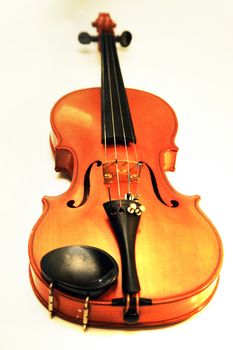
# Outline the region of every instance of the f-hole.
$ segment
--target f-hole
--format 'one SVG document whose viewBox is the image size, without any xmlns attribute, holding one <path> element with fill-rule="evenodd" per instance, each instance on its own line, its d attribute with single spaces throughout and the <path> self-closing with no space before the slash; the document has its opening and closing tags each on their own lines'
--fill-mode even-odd
<svg viewBox="0 0 233 350">
<path fill-rule="evenodd" d="M 92 162 L 88 167 L 85 174 L 84 179 L 84 188 L 83 197 L 81 201 L 78 205 L 75 205 L 75 200 L 70 200 L 67 202 L 67 206 L 70 208 L 76 208 L 80 207 L 85 204 L 89 196 L 90 192 L 90 176 L 91 170 L 94 164 L 97 164 L 98 167 L 102 165 L 102 162 L 98 160 L 93 162 Z"/>
<path fill-rule="evenodd" d="M 174 208 L 178 207 L 179 206 L 179 202 L 173 199 L 169 201 L 171 202 L 168 204 L 163 200 L 159 192 L 159 191 L 155 175 L 154 175 L 153 171 L 150 166 L 146 163 L 144 162 L 140 162 L 143 163 L 147 166 L 147 167 L 149 171 L 151 179 L 153 189 L 156 196 L 161 203 L 169 207 Z"/>
</svg>

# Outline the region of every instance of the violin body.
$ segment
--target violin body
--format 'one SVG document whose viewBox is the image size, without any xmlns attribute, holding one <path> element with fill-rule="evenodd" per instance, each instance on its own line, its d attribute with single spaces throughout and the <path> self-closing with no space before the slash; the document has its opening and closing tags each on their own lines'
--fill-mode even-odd
<svg viewBox="0 0 233 350">
<path fill-rule="evenodd" d="M 140 201 L 146 209 L 141 216 L 134 238 L 134 256 L 140 290 L 125 293 L 124 281 L 124 259 L 121 255 L 121 243 L 117 239 L 115 231 L 102 205 L 108 200 L 108 183 L 103 181 L 103 174 L 117 176 L 118 173 L 107 172 L 103 166 L 107 148 L 100 142 L 101 126 L 101 88 L 91 88 L 68 93 L 55 104 L 51 114 L 51 123 L 52 129 L 51 144 L 55 157 L 55 170 L 66 173 L 71 179 L 71 185 L 65 193 L 58 196 L 43 198 L 43 213 L 33 229 L 29 241 L 30 277 L 33 289 L 40 301 L 48 308 L 52 301 L 52 314 L 76 323 L 105 327 L 141 327 L 163 325 L 181 321 L 195 314 L 209 302 L 217 287 L 222 261 L 222 246 L 220 238 L 215 228 L 198 206 L 199 197 L 182 195 L 174 190 L 168 181 L 165 172 L 174 171 L 177 148 L 174 142 L 177 129 L 177 122 L 175 114 L 171 107 L 162 99 L 149 93 L 132 89 L 126 89 L 127 98 L 137 139 L 136 143 L 138 160 L 143 164 L 140 173 Z M 68 293 L 56 287 L 56 282 L 52 289 L 49 281 L 45 279 L 41 270 L 41 259 L 48 253 L 62 247 L 79 246 L 94 246 L 111 255 L 119 267 L 118 279 L 100 295 L 87 301 L 85 297 Z M 128 306 L 136 305 L 138 317 L 132 322 L 123 318 L 126 307 L 128 294 L 132 296 Z M 125 144 L 117 144 L 117 151 L 121 175 L 120 180 L 124 177 Z M 135 147 L 133 143 L 127 143 L 128 159 L 135 159 Z M 108 159 L 115 159 L 116 147 L 110 143 L 107 147 Z M 115 198 L 119 190 L 119 182 L 111 181 L 111 196 Z M 127 183 L 121 180 L 121 193 L 127 193 Z"/>
</svg>

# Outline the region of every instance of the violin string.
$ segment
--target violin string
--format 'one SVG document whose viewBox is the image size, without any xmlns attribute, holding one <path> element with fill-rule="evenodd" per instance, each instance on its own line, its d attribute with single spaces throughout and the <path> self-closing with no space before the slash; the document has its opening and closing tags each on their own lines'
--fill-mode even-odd
<svg viewBox="0 0 233 350">
<path fill-rule="evenodd" d="M 114 75 L 116 83 L 116 88 L 118 101 L 120 114 L 121 122 L 123 133 L 124 144 L 126 156 L 127 166 L 127 175 L 128 193 L 130 193 L 131 192 L 130 187 L 130 170 L 129 159 L 128 148 L 126 139 L 125 128 L 123 117 L 122 108 L 120 98 L 119 86 L 117 77 L 116 66 L 115 58 L 113 52 L 114 47 L 113 46 L 115 44 L 112 39 L 110 42 L 112 46 L 111 55 L 113 62 L 114 71 Z M 110 41 L 110 37 L 109 35 L 109 39 Z"/>
<path fill-rule="evenodd" d="M 139 194 L 139 176 L 140 172 L 139 167 L 139 159 L 137 149 L 136 143 L 134 141 L 133 145 L 134 153 L 136 161 L 137 167 L 137 171 L 138 181 L 135 185 L 135 194 Z M 134 134 L 133 129 L 131 124 L 130 122 L 130 126 L 131 136 L 133 140 L 133 136 Z"/>
<path fill-rule="evenodd" d="M 107 144 L 106 127 L 106 119 L 105 112 L 106 111 L 102 110 L 103 123 L 104 133 L 104 149 L 105 163 L 107 163 Z M 102 78 L 101 76 L 102 84 L 102 95 L 104 100 L 105 100 L 105 93 L 106 94 L 104 81 L 105 79 L 104 61 L 104 60 L 102 57 L 101 64 L 101 70 Z M 103 109 L 105 105 L 105 101 L 104 102 L 103 100 L 102 107 Z M 101 45 L 104 45 L 103 40 L 102 41 Z"/>
<path fill-rule="evenodd" d="M 104 158 L 105 158 L 104 162 L 106 166 L 107 170 L 108 173 L 109 171 L 109 169 L 107 155 L 107 142 L 106 123 L 106 119 L 105 110 L 102 110 L 103 123 L 104 135 Z M 104 100 L 105 100 L 106 92 L 106 85 L 104 84 L 105 78 L 104 60 L 102 56 L 101 65 L 101 70 L 102 78 L 101 76 L 102 86 L 102 96 Z M 110 185 L 109 182 L 107 187 L 108 189 L 109 201 L 111 201 L 111 192 Z M 103 109 L 105 105 L 105 101 L 104 101 L 103 100 L 102 107 Z M 101 45 L 105 45 L 103 39 Z M 104 54 L 104 50 L 103 49 L 102 54 Z"/>
<path fill-rule="evenodd" d="M 135 191 L 136 195 L 138 193 L 139 183 L 139 176 L 140 172 L 139 167 L 139 159 L 137 150 L 136 141 L 131 143 L 133 143 L 133 148 L 135 157 L 135 161 L 137 165 L 137 170 L 138 180 L 138 184 L 137 182 L 135 188 L 136 192 Z M 131 139 L 134 140 L 135 140 L 135 137 L 132 123 L 128 123 L 130 124 L 130 129 Z M 129 106 L 128 107 L 130 110 Z"/>
<path fill-rule="evenodd" d="M 110 100 L 111 114 L 112 124 L 113 130 L 114 148 L 114 153 L 116 164 L 116 171 L 117 183 L 118 193 L 120 205 L 121 208 L 121 192 L 120 188 L 119 169 L 118 161 L 117 146 L 116 141 L 115 124 L 113 107 L 113 103 L 111 85 L 112 85 L 111 80 L 110 70 L 109 57 L 109 45 L 108 40 L 105 40 L 106 44 L 106 50 L 107 56 L 106 54 L 107 64 L 108 75 L 109 79 L 108 78 L 109 86 Z M 104 38 L 107 39 L 108 35 Z"/>
<path fill-rule="evenodd" d="M 126 152 L 126 156 L 128 168 L 128 193 L 131 193 L 130 184 L 130 172 L 129 161 L 128 148 L 126 140 L 124 123 L 121 106 L 120 99 L 119 88 L 118 84 L 118 80 L 116 77 L 116 66 L 114 63 L 114 71 L 117 84 L 117 91 L 119 104 L 121 119 L 122 126 L 124 137 L 124 141 Z M 137 167 L 138 183 L 135 184 L 135 193 L 138 194 L 139 192 L 139 172 L 140 174 L 139 165 L 139 159 L 137 149 L 136 142 L 133 142 L 133 147 L 135 158 L 136 164 L 137 162 Z M 130 124 L 130 131 L 132 140 L 135 140 L 133 128 L 131 122 Z M 114 56 L 113 59 L 114 61 Z"/>
</svg>

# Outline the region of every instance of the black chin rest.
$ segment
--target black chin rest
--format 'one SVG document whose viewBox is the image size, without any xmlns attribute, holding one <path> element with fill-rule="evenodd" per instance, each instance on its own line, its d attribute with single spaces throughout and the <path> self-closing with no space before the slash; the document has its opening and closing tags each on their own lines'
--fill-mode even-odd
<svg viewBox="0 0 233 350">
<path fill-rule="evenodd" d="M 75 245 L 59 248 L 51 251 L 41 258 L 41 265 L 42 275 L 46 281 L 50 283 L 52 282 L 56 288 L 69 294 L 85 297 L 88 296 L 93 297 L 97 297 L 113 284 L 117 278 L 118 274 L 118 267 L 116 261 L 109 254 L 102 250 L 95 247 L 87 246 L 80 246 Z"/>
</svg>

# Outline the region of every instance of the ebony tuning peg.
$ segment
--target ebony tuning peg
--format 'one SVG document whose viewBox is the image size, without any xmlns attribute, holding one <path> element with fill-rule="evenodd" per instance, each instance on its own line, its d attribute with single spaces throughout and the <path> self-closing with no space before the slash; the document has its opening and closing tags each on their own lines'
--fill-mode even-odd
<svg viewBox="0 0 233 350">
<path fill-rule="evenodd" d="M 91 42 L 97 42 L 98 40 L 98 36 L 92 36 L 90 35 L 86 32 L 82 32 L 78 35 L 78 39 L 80 43 L 85 44 L 89 44 Z"/>
<path fill-rule="evenodd" d="M 132 34 L 128 31 L 124 31 L 120 36 L 116 36 L 115 38 L 116 42 L 120 42 L 120 43 L 122 47 L 128 47 L 132 39 Z M 98 40 L 98 36 L 92 36 L 90 35 L 86 32 L 82 32 L 78 35 L 78 39 L 80 43 L 84 44 L 88 44 L 91 42 L 97 42 Z"/>
<path fill-rule="evenodd" d="M 122 36 L 116 36 L 116 40 L 118 43 L 119 41 L 122 47 L 126 47 L 129 46 L 130 43 L 132 39 L 132 35 L 129 31 L 125 31 L 120 35 Z"/>
</svg>

